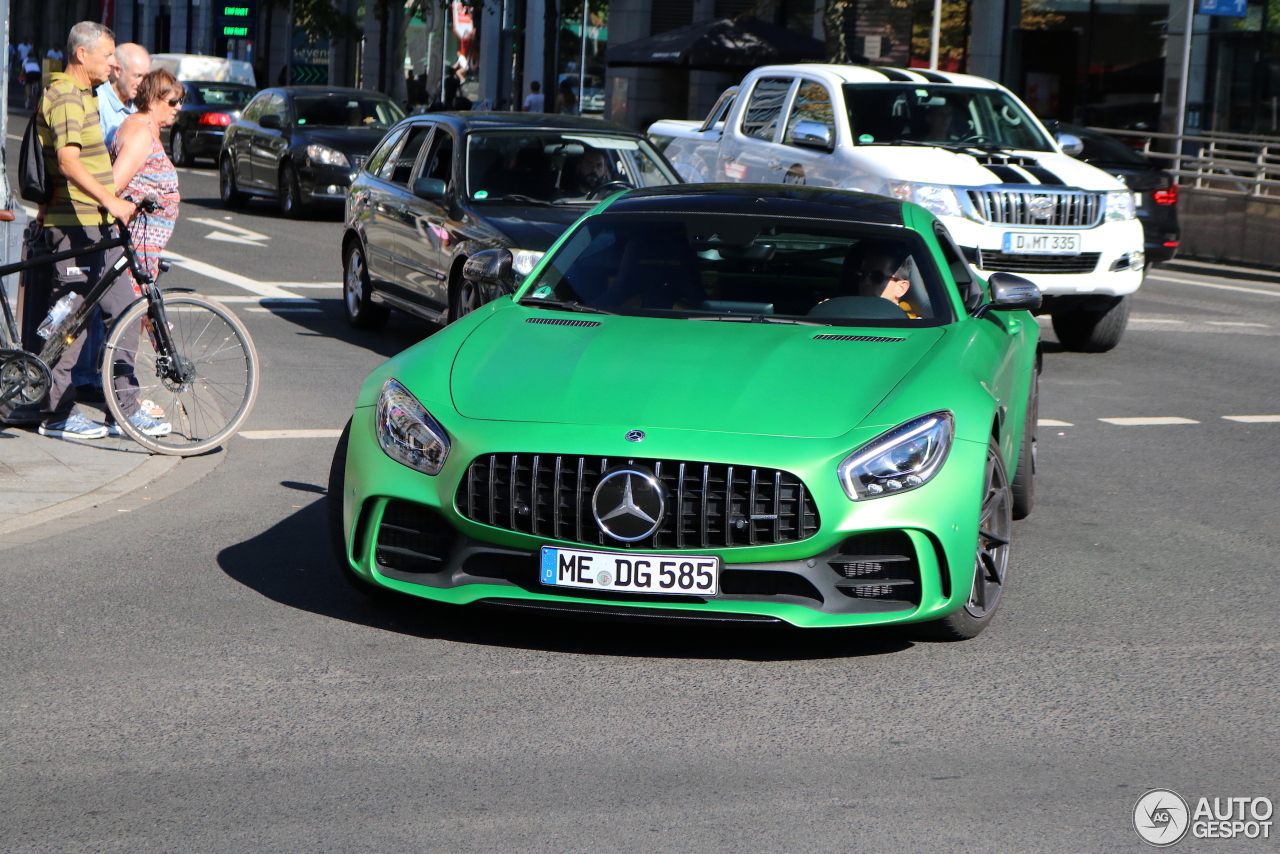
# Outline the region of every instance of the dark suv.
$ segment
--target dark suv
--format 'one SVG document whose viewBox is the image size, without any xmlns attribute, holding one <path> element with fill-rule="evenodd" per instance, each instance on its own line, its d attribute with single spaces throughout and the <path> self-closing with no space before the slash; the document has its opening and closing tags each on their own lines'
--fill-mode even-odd
<svg viewBox="0 0 1280 854">
<path fill-rule="evenodd" d="M 465 260 L 480 249 L 509 248 L 517 282 L 568 227 L 600 200 L 629 188 L 680 183 L 675 171 L 643 135 L 623 126 L 589 118 L 513 113 L 438 113 L 409 117 L 390 130 L 356 175 L 347 198 L 342 252 L 346 316 L 353 326 L 372 329 L 385 323 L 391 307 L 437 322 L 451 322 L 498 296 L 462 278 L 461 270 Z"/>
</svg>

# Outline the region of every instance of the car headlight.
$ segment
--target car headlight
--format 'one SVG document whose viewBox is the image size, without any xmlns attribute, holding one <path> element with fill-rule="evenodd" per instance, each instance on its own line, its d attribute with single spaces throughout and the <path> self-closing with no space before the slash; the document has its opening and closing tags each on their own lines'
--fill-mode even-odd
<svg viewBox="0 0 1280 854">
<path fill-rule="evenodd" d="M 1134 219 L 1136 215 L 1136 209 L 1133 192 L 1125 190 L 1118 191 L 1107 191 L 1105 198 L 1105 221 L 1110 222 L 1120 222 Z"/>
<path fill-rule="evenodd" d="M 512 271 L 521 276 L 527 276 L 535 267 L 545 254 L 545 252 L 528 250 L 512 249 Z"/>
<path fill-rule="evenodd" d="M 847 495 L 853 501 L 870 499 L 905 492 L 923 485 L 935 476 L 947 458 L 954 434 L 954 417 L 950 411 L 939 411 L 922 416 L 898 426 L 867 443 L 843 460 L 838 468 L 838 476 Z"/>
<path fill-rule="evenodd" d="M 921 184 L 912 182 L 890 181 L 888 185 L 890 195 L 903 201 L 914 202 L 937 216 L 960 216 L 962 212 L 958 197 L 952 187 L 944 185 Z"/>
<path fill-rule="evenodd" d="M 323 145 L 312 144 L 307 146 L 306 153 L 312 163 L 342 167 L 350 167 L 350 163 L 346 155 L 340 151 Z"/>
<path fill-rule="evenodd" d="M 438 475 L 446 460 L 450 449 L 449 436 L 443 428 L 405 387 L 394 379 L 388 379 L 383 387 L 376 407 L 375 430 L 380 447 L 390 457 L 400 463 L 428 475 Z"/>
</svg>

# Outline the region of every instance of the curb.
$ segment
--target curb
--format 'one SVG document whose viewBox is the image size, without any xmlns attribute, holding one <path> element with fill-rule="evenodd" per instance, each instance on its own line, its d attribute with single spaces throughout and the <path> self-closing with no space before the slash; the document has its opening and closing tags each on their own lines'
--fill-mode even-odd
<svg viewBox="0 0 1280 854">
<path fill-rule="evenodd" d="M 133 470 L 89 492 L 36 511 L 0 525 L 0 551 L 27 544 L 61 533 L 96 523 L 145 506 L 175 493 L 201 479 L 225 460 L 227 452 L 225 446 L 215 452 L 195 457 L 153 455 Z M 134 494 L 147 488 L 147 496 Z"/>
</svg>

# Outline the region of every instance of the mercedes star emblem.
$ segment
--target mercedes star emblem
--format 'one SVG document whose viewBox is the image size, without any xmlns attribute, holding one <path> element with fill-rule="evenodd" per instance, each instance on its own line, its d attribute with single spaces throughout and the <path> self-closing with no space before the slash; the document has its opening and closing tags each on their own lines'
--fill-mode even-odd
<svg viewBox="0 0 1280 854">
<path fill-rule="evenodd" d="M 634 542 L 652 536 L 661 526 L 665 511 L 665 489 L 660 481 L 647 471 L 637 468 L 625 468 L 611 471 L 602 478 L 595 490 L 592 502 L 593 515 L 601 530 L 612 538 L 624 542 Z"/>
<path fill-rule="evenodd" d="M 626 441 L 633 442 L 639 442 L 643 440 L 646 435 L 644 431 L 640 430 L 631 430 L 626 433 L 625 437 Z"/>
</svg>

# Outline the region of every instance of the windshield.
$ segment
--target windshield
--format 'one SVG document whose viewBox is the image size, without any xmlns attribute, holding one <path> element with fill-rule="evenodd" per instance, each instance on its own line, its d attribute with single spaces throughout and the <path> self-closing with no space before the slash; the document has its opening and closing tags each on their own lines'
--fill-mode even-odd
<svg viewBox="0 0 1280 854">
<path fill-rule="evenodd" d="M 664 214 L 646 215 L 599 215 L 583 221 L 525 289 L 521 303 L 555 308 L 686 319 L 849 325 L 932 326 L 951 321 L 951 311 L 930 253 L 918 235 L 900 228 L 878 228 L 818 220 L 784 220 L 760 215 Z"/>
<path fill-rule="evenodd" d="M 513 131 L 474 132 L 467 139 L 467 191 L 470 198 L 478 200 L 504 200 L 553 204 L 588 204 L 625 189 L 678 183 L 678 177 L 670 171 L 647 141 L 633 138 L 598 135 L 590 132 L 525 130 Z"/>
<path fill-rule="evenodd" d="M 319 96 L 301 96 L 293 99 L 297 125 L 304 126 L 388 128 L 406 116 L 399 106 L 389 99 L 368 97 L 353 97 L 346 95 L 323 95 Z"/>
<path fill-rule="evenodd" d="M 853 139 L 857 145 L 882 144 L 931 144 L 944 146 L 961 144 L 1036 151 L 1053 151 L 1053 145 L 1030 114 L 1009 94 L 999 90 L 910 83 L 846 84 L 844 88 Z"/>
<path fill-rule="evenodd" d="M 232 84 L 218 84 L 186 83 L 187 87 L 196 89 L 201 103 L 207 105 L 242 107 L 248 103 L 258 91 L 252 87 Z"/>
</svg>

